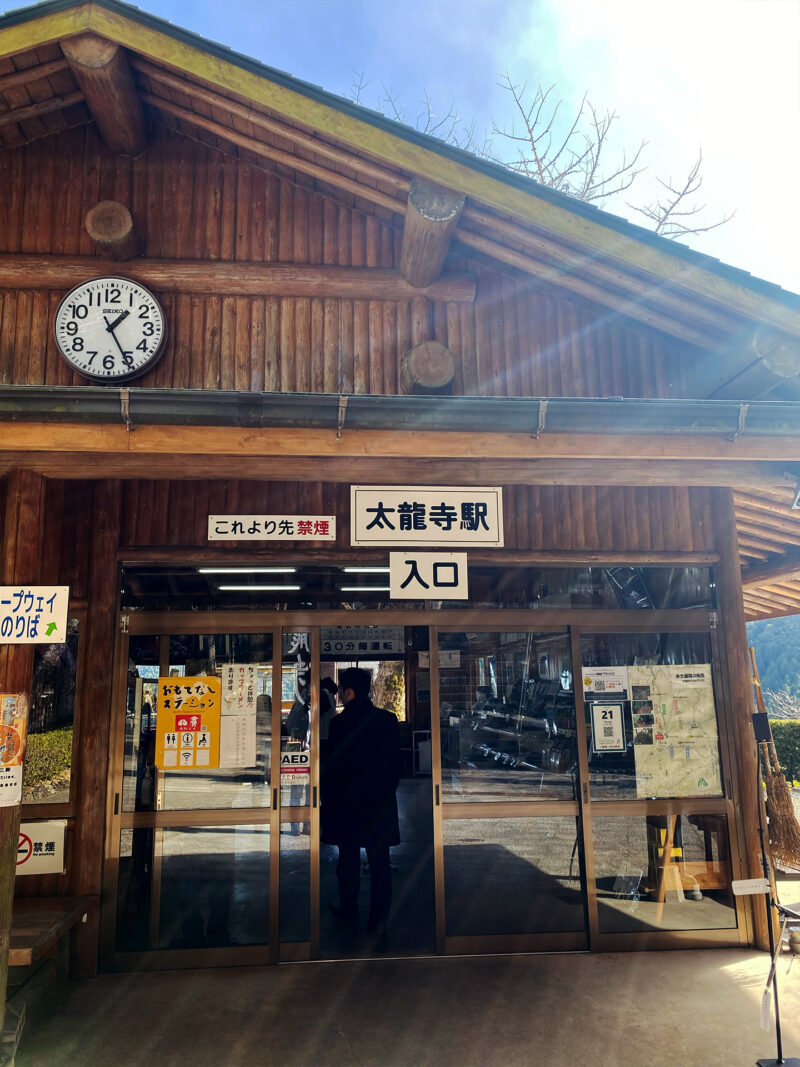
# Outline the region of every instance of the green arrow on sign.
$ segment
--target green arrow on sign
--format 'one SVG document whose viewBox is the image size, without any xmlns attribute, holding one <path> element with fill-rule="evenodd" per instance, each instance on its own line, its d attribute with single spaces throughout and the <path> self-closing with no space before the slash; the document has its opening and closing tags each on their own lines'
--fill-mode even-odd
<svg viewBox="0 0 800 1067">
<path fill-rule="evenodd" d="M 52 635 L 57 629 L 57 624 L 54 622 L 52 622 L 47 625 L 46 633 L 46 637 Z"/>
</svg>

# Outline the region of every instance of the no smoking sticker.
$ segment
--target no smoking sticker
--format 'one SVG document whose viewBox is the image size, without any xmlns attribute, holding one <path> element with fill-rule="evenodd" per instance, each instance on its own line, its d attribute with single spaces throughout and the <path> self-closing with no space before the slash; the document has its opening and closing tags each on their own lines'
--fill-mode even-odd
<svg viewBox="0 0 800 1067">
<path fill-rule="evenodd" d="M 33 851 L 33 846 L 31 838 L 26 833 L 20 833 L 19 838 L 17 858 L 17 867 L 23 864 L 29 859 Z"/>
</svg>

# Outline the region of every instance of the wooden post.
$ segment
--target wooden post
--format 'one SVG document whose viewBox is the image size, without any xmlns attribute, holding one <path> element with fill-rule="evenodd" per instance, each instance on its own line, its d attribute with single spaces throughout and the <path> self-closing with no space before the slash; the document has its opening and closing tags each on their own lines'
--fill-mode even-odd
<svg viewBox="0 0 800 1067">
<path fill-rule="evenodd" d="M 727 666 L 730 726 L 737 759 L 738 789 L 734 801 L 735 812 L 743 833 L 745 848 L 743 857 L 744 877 L 763 877 L 758 828 L 758 768 L 757 752 L 751 717 L 754 710 L 735 515 L 732 490 L 725 488 L 714 488 L 712 492 L 712 506 L 715 537 L 720 559 L 715 569 L 721 645 Z M 754 936 L 757 947 L 768 950 L 769 942 L 767 915 L 762 897 L 746 898 L 753 901 Z M 729 832 L 735 833 L 736 827 L 730 827 Z"/>
<path fill-rule="evenodd" d="M 400 270 L 404 278 L 414 287 L 426 287 L 439 278 L 449 249 L 452 235 L 464 209 L 465 197 L 421 178 L 413 178 L 410 188 L 400 254 Z"/>
<path fill-rule="evenodd" d="M 120 539 L 121 507 L 121 482 L 104 480 L 94 483 L 92 512 L 88 614 L 85 638 L 84 679 L 81 696 L 76 839 L 81 843 L 74 851 L 71 890 L 75 896 L 100 896 L 102 882 L 114 643 L 116 631 L 117 591 L 117 551 Z M 99 913 L 93 908 L 86 923 L 76 928 L 72 939 L 73 971 L 76 977 L 91 977 L 96 973 L 99 931 Z"/>
<path fill-rule="evenodd" d="M 111 152 L 138 157 L 147 146 L 146 127 L 142 107 L 124 50 L 113 41 L 88 33 L 61 41 L 61 47 L 101 134 Z"/>
<path fill-rule="evenodd" d="M 9 474 L 2 551 L 0 562 L 0 585 L 38 582 L 44 530 L 44 478 L 29 471 L 16 470 Z M 0 1032 L 4 1024 L 8 968 L 9 943 L 21 806 L 0 807 Z M 34 645 L 5 645 L 0 648 L 0 692 L 25 692 L 30 698 L 34 656 Z"/>
<path fill-rule="evenodd" d="M 128 260 L 139 255 L 141 244 L 140 236 L 137 231 L 130 211 L 126 205 L 112 200 L 105 200 L 99 202 L 87 212 L 84 225 L 88 234 L 97 244 L 102 251 L 118 260 Z"/>
</svg>

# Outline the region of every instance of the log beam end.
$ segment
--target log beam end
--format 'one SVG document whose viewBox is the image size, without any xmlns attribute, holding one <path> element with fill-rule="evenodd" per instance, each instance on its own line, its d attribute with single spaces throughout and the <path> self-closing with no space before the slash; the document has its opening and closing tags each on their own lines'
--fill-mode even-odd
<svg viewBox="0 0 800 1067">
<path fill-rule="evenodd" d="M 452 236 L 464 209 L 465 199 L 464 195 L 417 177 L 411 181 L 400 255 L 400 270 L 403 276 L 411 285 L 421 288 L 429 285 L 439 277 L 449 250 Z"/>
<path fill-rule="evenodd" d="M 141 103 L 125 53 L 116 43 L 90 33 L 62 40 L 61 47 L 101 134 L 109 149 L 116 154 L 136 156 L 142 153 L 147 145 L 147 130 Z"/>
</svg>

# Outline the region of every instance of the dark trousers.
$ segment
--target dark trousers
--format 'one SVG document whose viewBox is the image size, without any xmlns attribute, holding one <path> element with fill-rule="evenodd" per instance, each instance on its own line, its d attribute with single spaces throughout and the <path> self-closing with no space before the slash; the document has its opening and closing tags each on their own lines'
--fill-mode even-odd
<svg viewBox="0 0 800 1067">
<path fill-rule="evenodd" d="M 389 845 L 377 845 L 366 848 L 370 871 L 370 896 L 369 925 L 376 925 L 388 919 L 392 894 Z M 353 915 L 357 914 L 357 903 L 360 885 L 360 872 L 361 850 L 359 845 L 339 845 L 339 855 L 337 867 L 337 877 L 342 911 Z"/>
</svg>

